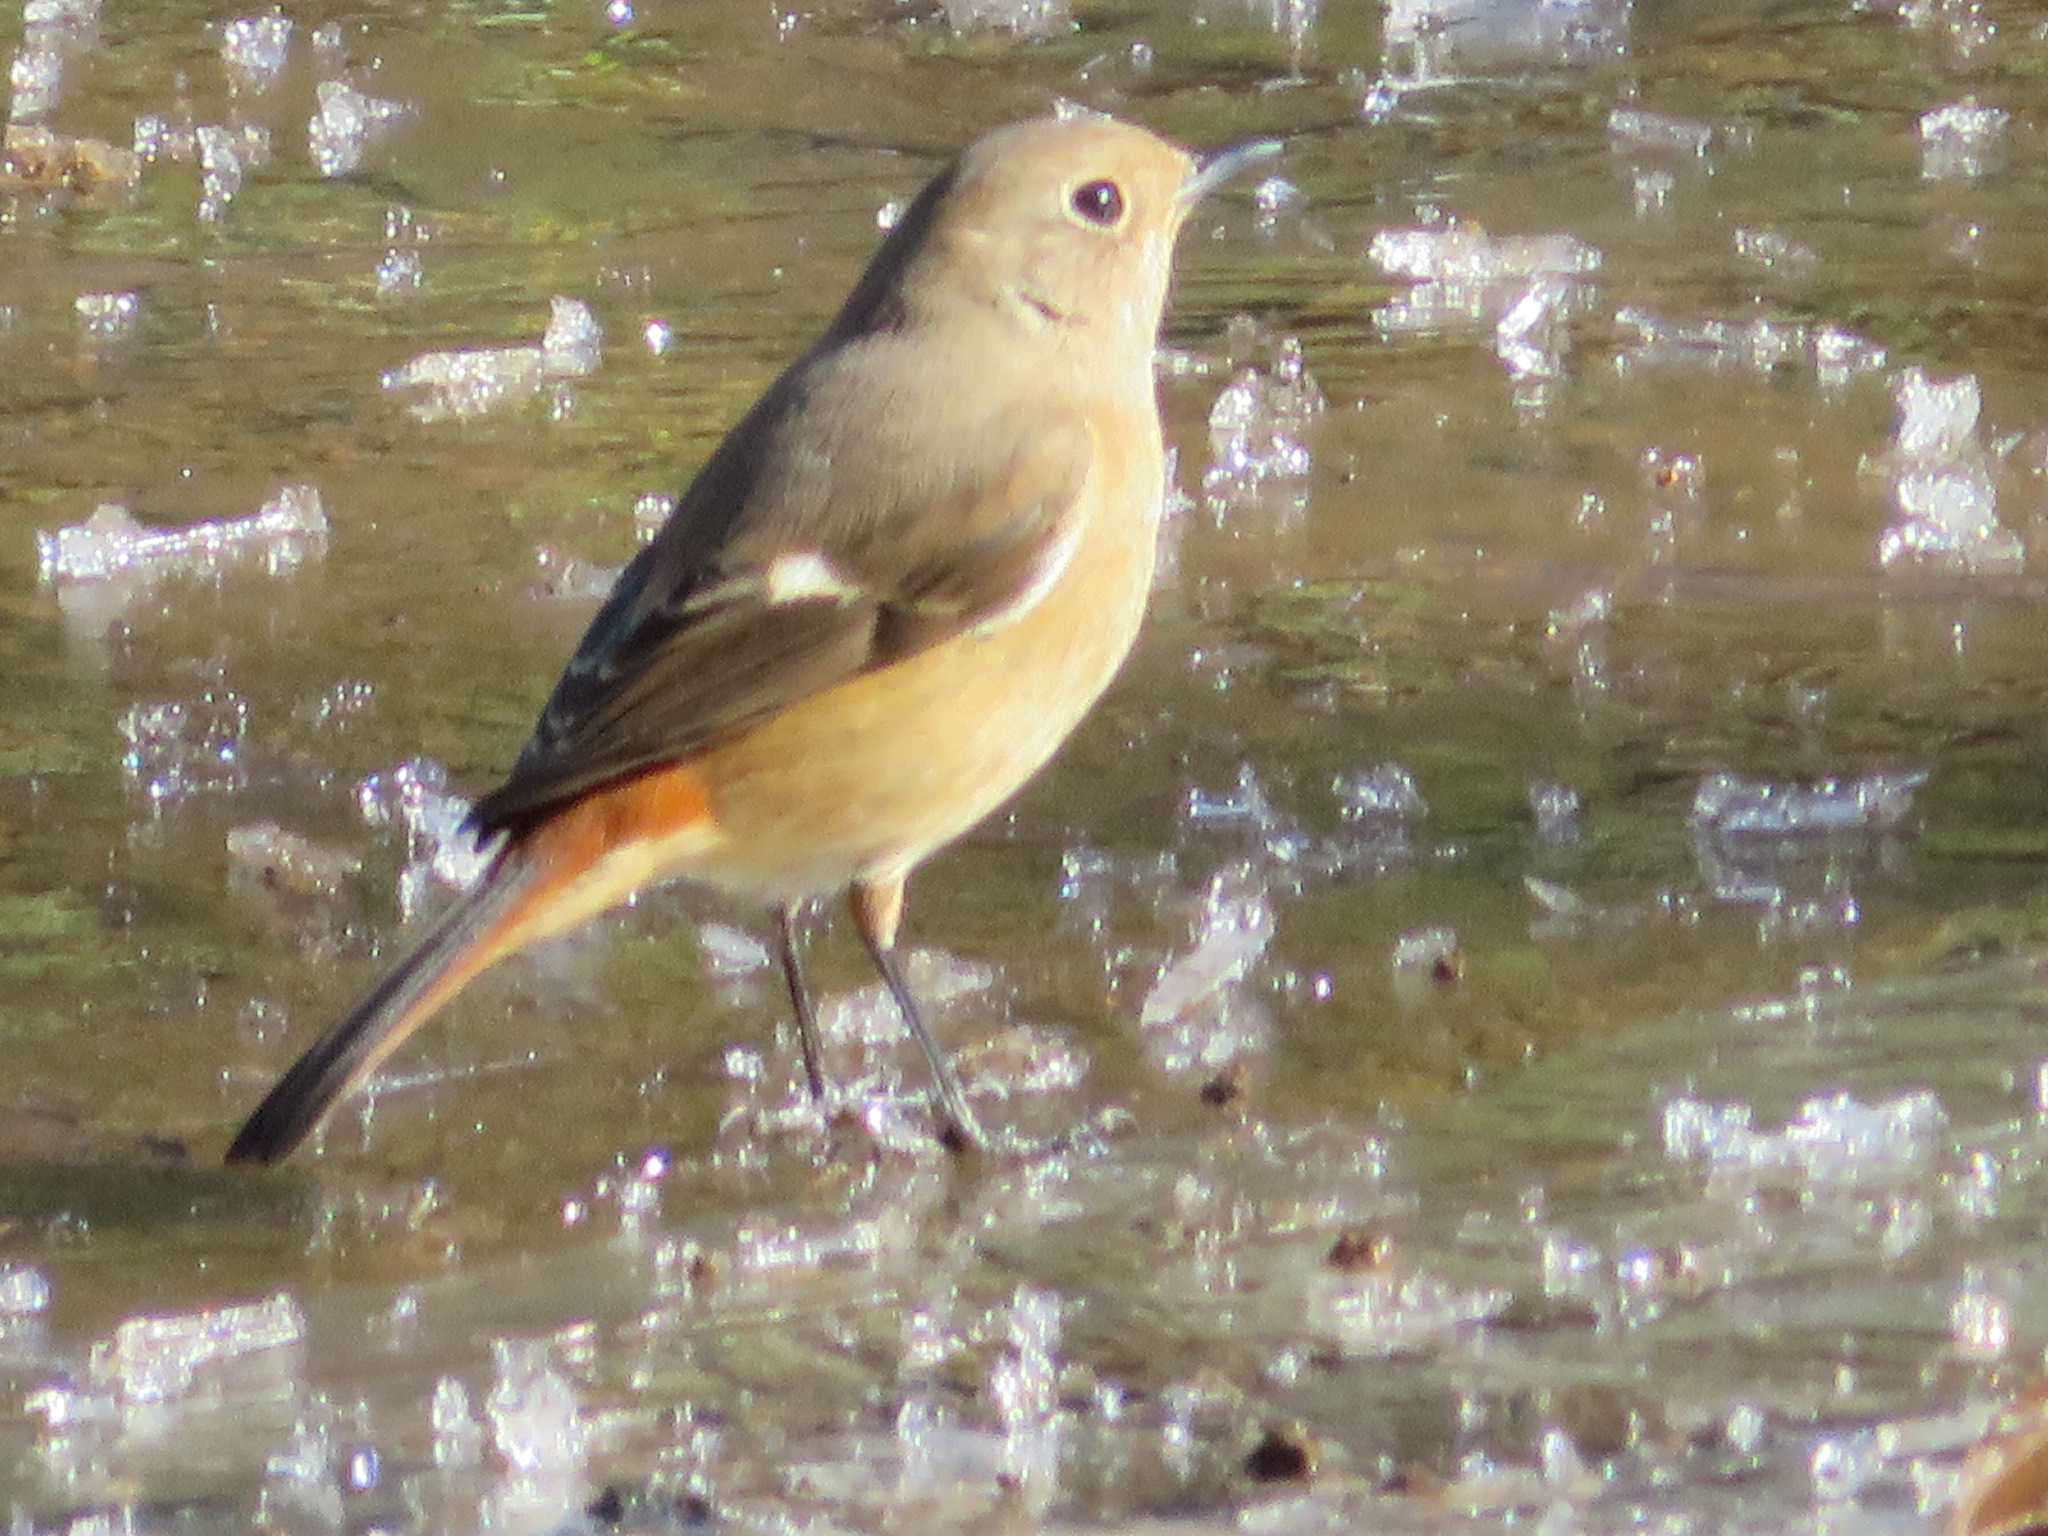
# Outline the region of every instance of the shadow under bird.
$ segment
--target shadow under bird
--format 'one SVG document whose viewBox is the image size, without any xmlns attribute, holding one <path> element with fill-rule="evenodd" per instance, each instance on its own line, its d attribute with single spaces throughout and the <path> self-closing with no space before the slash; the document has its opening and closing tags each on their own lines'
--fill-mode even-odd
<svg viewBox="0 0 2048 1536">
<path fill-rule="evenodd" d="M 987 134 L 926 186 L 900 219 L 823 337 L 769 388 L 707 461 L 656 538 L 624 570 L 554 689 L 507 782 L 475 804 L 469 825 L 496 846 L 484 877 L 436 920 L 414 948 L 290 1068 L 233 1139 L 228 1162 L 276 1162 L 302 1143 L 334 1103 L 473 977 L 500 958 L 612 908 L 652 882 L 683 878 L 771 906 L 812 1095 L 826 1092 L 817 1022 L 797 953 L 793 917 L 806 900 L 846 888 L 858 932 L 930 1066 L 939 1116 L 951 1145 L 987 1146 L 948 1061 L 925 1028 L 895 952 L 907 876 L 919 863 L 988 815 L 1049 759 L 1110 682 L 1136 637 L 1151 585 L 1165 468 L 1152 365 L 1178 228 L 1203 194 L 1280 147 L 1263 140 L 1198 161 L 1152 133 L 1101 116 L 1023 122 Z"/>
</svg>

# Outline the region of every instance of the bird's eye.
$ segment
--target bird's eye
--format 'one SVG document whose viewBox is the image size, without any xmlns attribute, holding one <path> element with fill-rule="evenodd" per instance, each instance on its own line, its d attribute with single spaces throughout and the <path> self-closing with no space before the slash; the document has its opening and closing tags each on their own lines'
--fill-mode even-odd
<svg viewBox="0 0 2048 1536">
<path fill-rule="evenodd" d="M 1076 213 L 1089 223 L 1105 227 L 1114 225 L 1122 216 L 1125 204 L 1122 192 L 1114 181 L 1104 179 L 1090 181 L 1078 187 L 1072 194 L 1071 205 Z"/>
</svg>

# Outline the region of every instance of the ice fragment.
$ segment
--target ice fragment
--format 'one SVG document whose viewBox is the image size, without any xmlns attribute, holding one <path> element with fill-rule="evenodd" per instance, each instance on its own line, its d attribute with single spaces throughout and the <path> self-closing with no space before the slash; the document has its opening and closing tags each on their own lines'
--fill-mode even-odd
<svg viewBox="0 0 2048 1536">
<path fill-rule="evenodd" d="M 636 498 L 633 509 L 633 519 L 637 541 L 644 544 L 651 541 L 672 516 L 679 499 L 671 493 L 649 491 Z"/>
<path fill-rule="evenodd" d="M 132 292 L 79 294 L 74 300 L 74 311 L 78 316 L 85 336 L 90 343 L 101 344 L 122 340 L 133 333 L 140 314 L 140 297 Z"/>
<path fill-rule="evenodd" d="M 487 866 L 495 844 L 480 846 L 466 826 L 470 803 L 447 790 L 447 768 L 432 759 L 411 759 L 387 773 L 370 775 L 357 786 L 357 806 L 365 821 L 374 826 L 394 825 L 404 830 L 408 860 L 398 879 L 398 900 L 402 915 L 410 919 L 423 903 L 428 887 L 435 882 L 461 891 L 476 883 Z"/>
<path fill-rule="evenodd" d="M 1933 1093 L 1920 1091 L 1875 1105 L 1864 1105 L 1846 1093 L 1809 1099 L 1780 1133 L 1760 1133 L 1751 1128 L 1751 1113 L 1747 1105 L 1706 1103 L 1681 1096 L 1668 1101 L 1662 1112 L 1665 1154 L 1675 1161 L 1698 1161 L 1720 1170 L 1787 1171 L 1807 1183 L 1851 1183 L 1923 1165 L 1936 1151 L 1936 1142 L 1949 1120 Z"/>
<path fill-rule="evenodd" d="M 17 1264 L 0 1264 L 0 1319 L 21 1317 L 42 1313 L 48 1309 L 52 1294 L 48 1279 L 40 1270 Z"/>
<path fill-rule="evenodd" d="M 197 156 L 203 173 L 198 216 L 206 222 L 220 222 L 229 203 L 240 190 L 248 170 L 266 164 L 270 156 L 269 131 L 253 124 L 244 124 L 234 130 L 210 124 L 195 129 Z"/>
<path fill-rule="evenodd" d="M 540 1480 L 572 1476 L 581 1467 L 586 1451 L 587 1433 L 580 1420 L 579 1403 L 573 1386 L 555 1369 L 547 1340 L 493 1340 L 496 1376 L 485 1405 L 494 1448 L 518 1478 Z"/>
<path fill-rule="evenodd" d="M 381 387 L 390 392 L 420 391 L 408 404 L 409 411 L 422 422 L 474 418 L 538 393 L 546 382 L 584 376 L 596 370 L 601 356 L 602 329 L 589 308 L 579 301 L 558 296 L 551 301 L 551 319 L 539 345 L 423 354 L 382 376 Z"/>
<path fill-rule="evenodd" d="M 1305 367 L 1299 341 L 1289 338 L 1276 345 L 1270 368 L 1247 367 L 1220 393 L 1210 412 L 1209 427 L 1212 460 L 1202 482 L 1209 507 L 1219 512 L 1256 493 L 1268 481 L 1301 479 L 1310 471 L 1311 452 L 1302 439 L 1307 427 L 1326 409 L 1322 391 Z"/>
<path fill-rule="evenodd" d="M 1474 74 L 1512 72 L 1534 67 L 1582 65 L 1617 56 L 1626 49 L 1632 6 L 1625 0 L 1425 0 L 1388 0 L 1384 22 L 1384 72 L 1377 83 L 1388 93 L 1448 83 Z"/>
<path fill-rule="evenodd" d="M 2001 109 L 1979 106 L 1972 97 L 1924 114 L 1918 124 L 1922 150 L 1922 177 L 1931 180 L 1974 179 L 1995 168 L 2001 157 L 2010 114 Z"/>
<path fill-rule="evenodd" d="M 317 110 L 308 123 L 309 152 L 318 174 L 329 179 L 356 171 L 369 149 L 414 111 L 408 103 L 370 97 L 343 81 L 326 79 L 317 86 Z"/>
<path fill-rule="evenodd" d="M 1073 24 L 1067 0 L 941 0 L 948 24 L 958 33 L 987 30 L 1008 32 L 1028 38 L 1049 38 L 1071 30 Z"/>
<path fill-rule="evenodd" d="M 1197 924 L 1192 950 L 1166 965 L 1139 1010 L 1141 1026 L 1154 1027 L 1171 1023 L 1225 987 L 1241 979 L 1261 957 L 1273 938 L 1275 916 L 1263 889 L 1219 876 L 1209 886 Z"/>
<path fill-rule="evenodd" d="M 469 1394 L 461 1382 L 452 1376 L 444 1376 L 437 1381 L 429 1406 L 429 1422 L 432 1435 L 432 1458 L 437 1468 L 452 1469 L 474 1466 L 480 1461 L 484 1433 L 471 1408 Z"/>
<path fill-rule="evenodd" d="M 274 12 L 266 15 L 239 18 L 229 23 L 223 31 L 222 57 L 236 89 L 261 94 L 275 85 L 286 65 L 293 23 L 284 15 Z"/>
<path fill-rule="evenodd" d="M 145 526 L 119 505 L 103 504 L 82 524 L 37 534 L 40 575 L 45 584 L 54 586 L 67 619 L 97 633 L 165 578 L 174 576 L 218 579 L 235 564 L 256 563 L 267 575 L 283 575 L 324 550 L 328 524 L 317 489 L 301 485 L 283 487 L 256 512 L 245 517 L 172 527 Z"/>
<path fill-rule="evenodd" d="M 9 121 L 15 123 L 36 121 L 48 115 L 55 107 L 60 96 L 64 69 L 63 55 L 54 47 L 26 48 L 10 62 L 9 79 L 11 90 Z"/>
<path fill-rule="evenodd" d="M 1057 1294 L 1020 1286 L 1009 1309 L 1008 1346 L 990 1372 L 989 1391 L 1002 1430 L 1001 1475 L 1036 1505 L 1046 1504 L 1054 1490 L 1059 1459 L 1058 1362 L 1056 1354 L 1060 1338 L 1061 1306 Z"/>
<path fill-rule="evenodd" d="M 1415 280 L 1410 290 L 1374 311 L 1374 324 L 1385 337 L 1491 332 L 1495 350 L 1513 378 L 1548 378 L 1560 373 L 1569 343 L 1569 319 L 1588 305 L 1590 297 L 1580 280 L 1599 270 L 1602 253 L 1566 234 L 1494 238 L 1474 224 L 1382 231 L 1372 239 L 1368 255 L 1384 272 Z"/>
<path fill-rule="evenodd" d="M 1893 448 L 1886 464 L 1900 516 L 1880 536 L 1877 553 L 1880 567 L 1918 561 L 1970 572 L 2015 572 L 2024 564 L 2025 548 L 2016 534 L 2000 525 L 1996 513 L 1996 488 L 1977 432 L 1981 397 L 1973 374 L 1938 382 L 1916 367 L 1902 370 L 1893 386 L 1899 413 Z"/>
<path fill-rule="evenodd" d="M 1610 142 L 1617 151 L 1628 153 L 1650 153 L 1704 159 L 1713 143 L 1715 131 L 1708 125 L 1635 108 L 1618 107 L 1609 112 L 1608 127 Z"/>
<path fill-rule="evenodd" d="M 1338 798 L 1343 819 L 1350 822 L 1383 820 L 1414 821 L 1428 817 L 1429 809 L 1411 773 L 1397 763 L 1385 762 L 1355 773 L 1338 775 L 1331 787 Z"/>
<path fill-rule="evenodd" d="M 241 746 L 247 726 L 248 706 L 237 694 L 225 689 L 204 691 L 191 700 L 132 705 L 116 724 L 127 746 L 122 759 L 124 775 L 158 809 L 194 794 L 233 792 L 247 784 Z"/>
<path fill-rule="evenodd" d="M 1798 837 L 1850 832 L 1881 832 L 1898 828 L 1909 814 L 1915 793 L 1928 780 L 1926 771 L 1875 773 L 1851 780 L 1826 779 L 1803 785 L 1751 779 L 1727 773 L 1710 774 L 1697 787 L 1689 819 L 1694 829 L 1725 837 Z"/>
<path fill-rule="evenodd" d="M 398 297 L 416 292 L 422 287 L 424 278 L 422 258 L 416 249 L 394 247 L 388 250 L 376 269 L 376 284 L 379 295 L 383 297 Z"/>
<path fill-rule="evenodd" d="M 94 1345 L 89 1370 L 95 1383 L 111 1389 L 130 1402 L 161 1402 L 181 1396 L 191 1388 L 196 1374 L 210 1365 L 298 1343 L 306 1329 L 300 1307 L 288 1294 L 278 1294 L 263 1302 L 220 1307 L 187 1314 L 135 1317 L 121 1324 L 111 1340 Z"/>
</svg>

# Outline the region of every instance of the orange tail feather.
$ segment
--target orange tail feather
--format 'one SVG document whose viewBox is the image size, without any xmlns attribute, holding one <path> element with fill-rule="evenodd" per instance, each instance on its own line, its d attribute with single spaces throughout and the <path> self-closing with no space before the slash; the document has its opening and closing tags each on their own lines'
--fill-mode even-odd
<svg viewBox="0 0 2048 1536">
<path fill-rule="evenodd" d="M 292 1065 L 241 1128 L 225 1157 L 229 1164 L 280 1162 L 312 1132 L 335 1102 L 371 1072 L 415 1030 L 481 971 L 516 947 L 535 907 L 545 899 L 549 885 L 532 862 L 508 849 L 479 884 L 443 913 L 416 947 Z"/>
<path fill-rule="evenodd" d="M 481 881 L 439 917 L 413 950 L 295 1062 L 241 1128 L 226 1154 L 227 1163 L 273 1163 L 286 1157 L 309 1135 L 336 1101 L 371 1072 L 478 973 L 530 941 L 557 933 L 621 900 L 658 870 L 631 865 L 613 872 L 610 855 L 709 824 L 710 807 L 698 777 L 686 766 L 677 765 L 585 795 L 505 847 Z"/>
</svg>

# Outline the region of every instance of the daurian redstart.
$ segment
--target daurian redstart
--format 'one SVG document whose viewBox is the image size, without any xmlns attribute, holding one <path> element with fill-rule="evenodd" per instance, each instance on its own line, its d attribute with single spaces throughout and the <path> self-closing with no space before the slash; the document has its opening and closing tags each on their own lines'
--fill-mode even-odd
<svg viewBox="0 0 2048 1536">
<path fill-rule="evenodd" d="M 1200 161 L 1145 131 L 1095 115 L 1014 124 L 983 137 L 926 186 L 901 217 L 824 336 L 767 390 L 704 465 L 660 534 L 627 565 L 554 689 L 507 782 L 475 804 L 469 824 L 496 848 L 484 877 L 437 919 L 415 948 L 291 1067 L 234 1138 L 228 1162 L 272 1162 L 292 1152 L 334 1103 L 474 976 L 503 956 L 606 911 L 653 882 L 686 878 L 772 906 L 812 1094 L 825 1094 L 817 1027 L 794 941 L 794 914 L 806 900 L 849 887 L 854 923 L 928 1062 L 949 1140 L 986 1145 L 949 1064 L 923 1025 L 894 951 L 908 873 L 1007 799 L 1048 760 L 1103 691 L 1133 644 L 1151 584 L 1165 470 L 1152 364 L 1176 232 L 1201 195 L 1279 146 L 1258 142 Z"/>
</svg>

